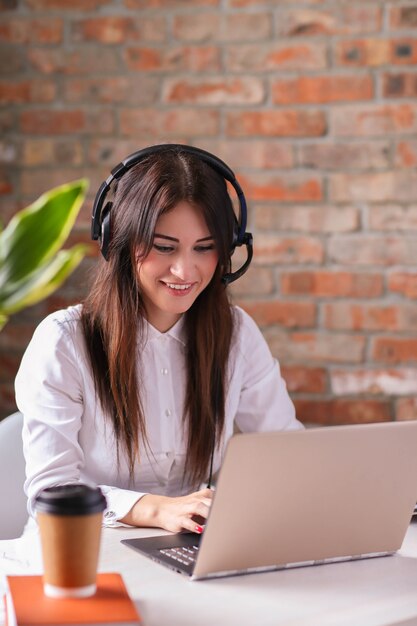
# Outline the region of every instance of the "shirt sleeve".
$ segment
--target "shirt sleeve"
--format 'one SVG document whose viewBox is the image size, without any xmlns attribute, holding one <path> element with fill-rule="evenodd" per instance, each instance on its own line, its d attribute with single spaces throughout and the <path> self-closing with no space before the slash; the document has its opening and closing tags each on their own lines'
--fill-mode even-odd
<svg viewBox="0 0 417 626">
<path fill-rule="evenodd" d="M 269 431 L 302 429 L 304 425 L 296 419 L 295 407 L 289 396 L 285 382 L 281 375 L 279 363 L 271 354 L 269 347 L 260 330 L 251 317 L 240 308 L 236 307 L 239 323 L 237 346 L 237 356 L 241 379 L 241 389 L 238 407 L 235 417 L 235 421 L 241 432 L 256 431 Z"/>
<path fill-rule="evenodd" d="M 84 452 L 79 442 L 79 434 L 82 423 L 84 406 L 80 357 L 76 352 L 68 326 L 69 322 L 61 322 L 49 315 L 38 327 L 23 357 L 15 382 L 16 399 L 17 405 L 24 417 L 22 436 L 26 465 L 25 491 L 28 497 L 28 510 L 30 515 L 35 516 L 34 503 L 37 494 L 43 489 L 54 485 L 81 482 L 92 484 L 83 474 L 84 460 Z M 109 486 L 100 485 L 106 497 L 108 506 L 103 519 L 105 525 L 117 525 L 117 521 L 124 517 L 137 500 L 145 494 Z"/>
</svg>

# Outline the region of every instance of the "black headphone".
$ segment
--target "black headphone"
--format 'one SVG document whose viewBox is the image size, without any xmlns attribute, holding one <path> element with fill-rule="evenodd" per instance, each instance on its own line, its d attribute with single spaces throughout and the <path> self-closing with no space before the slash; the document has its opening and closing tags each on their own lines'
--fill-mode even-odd
<svg viewBox="0 0 417 626">
<path fill-rule="evenodd" d="M 128 156 L 111 170 L 110 176 L 101 184 L 94 201 L 92 214 L 91 233 L 92 240 L 99 240 L 102 255 L 107 261 L 111 237 L 110 220 L 110 214 L 112 205 L 111 201 L 104 202 L 113 182 L 119 179 L 131 168 L 149 156 L 155 154 L 169 150 L 175 150 L 188 153 L 199 158 L 211 167 L 233 186 L 238 197 L 239 203 L 239 220 L 237 220 L 230 254 L 232 255 L 236 247 L 245 245 L 247 252 L 247 259 L 237 271 L 226 274 L 222 277 L 222 282 L 226 285 L 241 277 L 247 270 L 251 262 L 253 254 L 253 239 L 251 233 L 246 232 L 247 214 L 246 200 L 242 189 L 233 172 L 224 162 L 214 155 L 204 150 L 195 147 L 179 144 L 161 144 L 141 149 Z"/>
</svg>

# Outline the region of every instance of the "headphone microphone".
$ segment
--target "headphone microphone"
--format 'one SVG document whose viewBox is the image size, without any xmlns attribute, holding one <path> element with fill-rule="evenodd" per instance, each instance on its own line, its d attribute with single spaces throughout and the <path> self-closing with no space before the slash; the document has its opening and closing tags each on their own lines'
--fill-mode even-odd
<svg viewBox="0 0 417 626">
<path fill-rule="evenodd" d="M 151 155 L 171 151 L 187 153 L 198 158 L 207 164 L 231 184 L 237 195 L 239 202 L 239 219 L 237 220 L 230 254 L 232 255 L 236 247 L 246 246 L 247 259 L 240 268 L 235 271 L 223 275 L 222 281 L 226 286 L 239 278 L 247 271 L 253 256 L 253 238 L 251 233 L 246 232 L 247 216 L 247 205 L 243 191 L 234 173 L 227 164 L 211 153 L 196 147 L 179 144 L 160 144 L 142 149 L 128 156 L 111 170 L 111 174 L 100 186 L 93 204 L 91 227 L 91 239 L 99 241 L 101 252 L 104 258 L 108 260 L 109 249 L 111 238 L 111 215 L 112 201 L 105 201 L 114 181 L 118 180 L 131 168 Z"/>
</svg>

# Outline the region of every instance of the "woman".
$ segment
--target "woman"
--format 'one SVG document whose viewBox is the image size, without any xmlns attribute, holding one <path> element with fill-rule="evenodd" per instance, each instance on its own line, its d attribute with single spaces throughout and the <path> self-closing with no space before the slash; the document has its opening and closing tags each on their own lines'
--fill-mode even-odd
<svg viewBox="0 0 417 626">
<path fill-rule="evenodd" d="M 256 325 L 242 309 L 230 305 L 224 280 L 231 268 L 230 258 L 236 236 L 236 219 L 224 179 L 213 156 L 185 146 L 166 146 L 151 150 L 123 171 L 116 182 L 111 204 L 106 204 L 101 218 L 108 229 L 105 246 L 90 293 L 83 304 L 50 315 L 39 325 L 25 354 L 16 379 L 16 401 L 24 416 L 23 440 L 27 466 L 26 490 L 32 515 L 35 495 L 46 486 L 79 481 L 100 485 L 109 502 L 104 521 L 108 525 L 156 526 L 171 531 L 187 530 L 200 533 L 209 511 L 213 490 L 200 486 L 219 470 L 227 441 L 232 436 L 235 423 L 243 432 L 301 428 L 278 367 Z"/>
</svg>

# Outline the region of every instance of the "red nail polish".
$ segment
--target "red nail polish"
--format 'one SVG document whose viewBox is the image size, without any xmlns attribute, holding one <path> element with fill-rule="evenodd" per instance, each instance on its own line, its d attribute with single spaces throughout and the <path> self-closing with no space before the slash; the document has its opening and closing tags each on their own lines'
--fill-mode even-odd
<svg viewBox="0 0 417 626">
<path fill-rule="evenodd" d="M 195 528 L 197 532 L 201 534 L 203 532 L 203 528 L 199 525 L 196 525 Z"/>
</svg>

